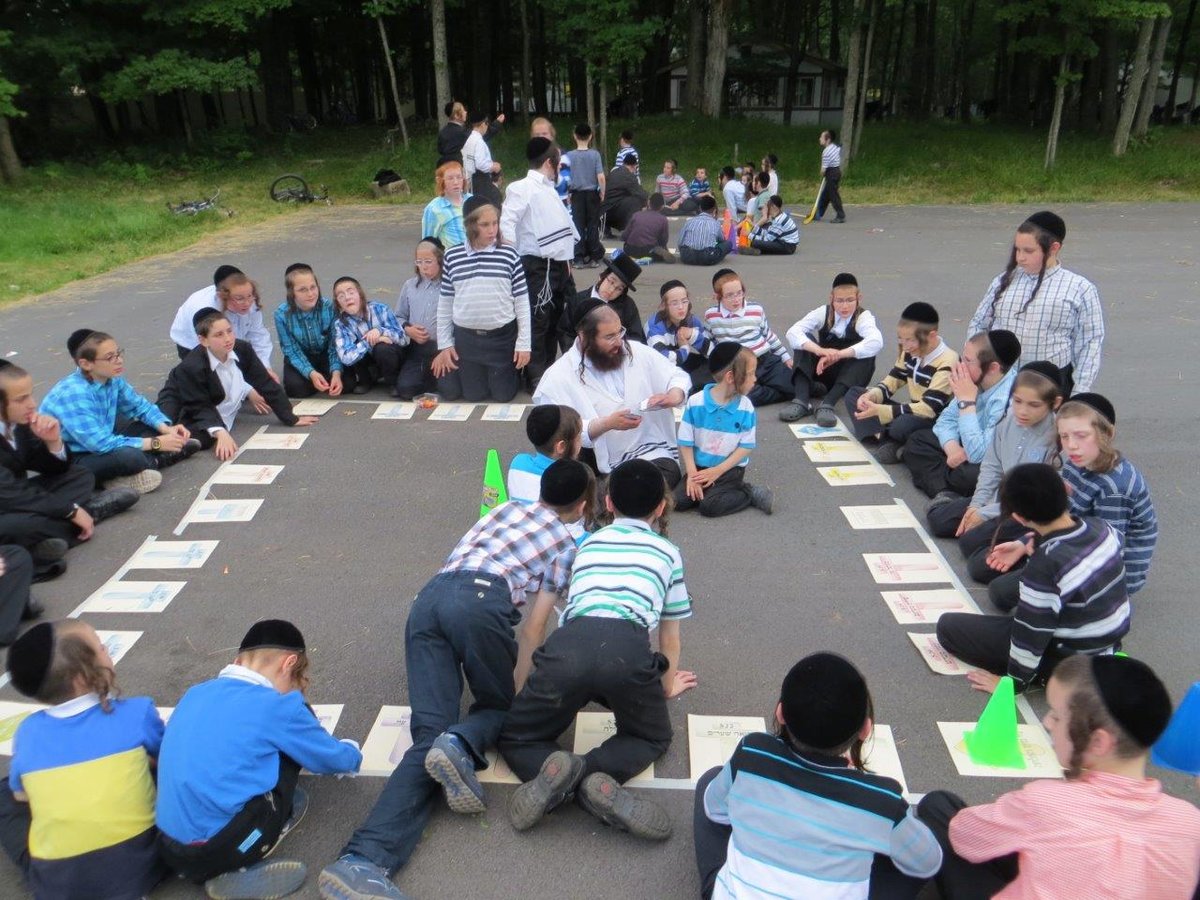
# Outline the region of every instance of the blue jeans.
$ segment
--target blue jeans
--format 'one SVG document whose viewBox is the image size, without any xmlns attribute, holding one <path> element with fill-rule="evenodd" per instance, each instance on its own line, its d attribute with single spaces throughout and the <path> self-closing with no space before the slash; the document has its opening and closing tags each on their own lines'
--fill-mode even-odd
<svg viewBox="0 0 1200 900">
<path fill-rule="evenodd" d="M 475 571 L 461 571 L 436 575 L 416 597 L 406 625 L 405 650 L 413 743 L 389 778 L 365 823 L 356 831 L 342 852 L 363 856 L 392 873 L 407 862 L 420 839 L 440 788 L 426 773 L 423 761 L 435 738 L 448 731 L 460 738 L 474 756 L 477 769 L 485 765 L 484 753 L 494 746 L 514 695 L 513 671 L 518 651 L 513 631 L 521 617 L 503 577 Z M 458 722 L 465 673 L 474 701 L 464 721 Z"/>
<path fill-rule="evenodd" d="M 147 469 L 157 468 L 154 458 L 149 454 L 135 447 L 123 447 L 106 453 L 82 453 L 74 458 L 73 462 L 91 471 L 98 487 L 114 477 L 135 475 Z"/>
</svg>

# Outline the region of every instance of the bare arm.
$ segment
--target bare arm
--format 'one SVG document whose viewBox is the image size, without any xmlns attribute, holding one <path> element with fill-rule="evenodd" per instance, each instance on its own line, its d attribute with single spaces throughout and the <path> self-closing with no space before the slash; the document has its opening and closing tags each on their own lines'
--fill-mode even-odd
<svg viewBox="0 0 1200 900">
<path fill-rule="evenodd" d="M 545 591 L 539 591 L 527 618 L 522 627 L 518 639 L 518 657 L 514 675 L 515 691 L 520 692 L 532 668 L 532 657 L 534 652 L 545 640 L 548 620 L 558 598 L 556 593 Z"/>
</svg>

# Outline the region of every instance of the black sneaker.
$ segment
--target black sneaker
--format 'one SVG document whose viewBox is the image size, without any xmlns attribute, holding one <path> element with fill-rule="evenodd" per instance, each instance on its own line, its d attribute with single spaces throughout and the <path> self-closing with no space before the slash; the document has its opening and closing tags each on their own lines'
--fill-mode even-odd
<svg viewBox="0 0 1200 900">
<path fill-rule="evenodd" d="M 577 796 L 578 803 L 588 812 L 607 825 L 648 840 L 664 840 L 670 837 L 672 830 L 671 820 L 664 809 L 652 802 L 638 797 L 620 785 L 610 776 L 604 773 L 594 773 L 585 779 Z"/>
<path fill-rule="evenodd" d="M 835 428 L 838 424 L 838 419 L 834 407 L 826 404 L 821 404 L 817 409 L 815 414 L 817 426 L 828 428 Z"/>
<path fill-rule="evenodd" d="M 773 509 L 773 493 L 767 488 L 753 485 L 748 487 L 751 506 L 760 510 L 766 514 L 771 516 Z"/>
<path fill-rule="evenodd" d="M 27 621 L 36 620 L 44 614 L 45 608 L 41 602 L 30 596 L 27 601 L 21 615 L 21 621 Z"/>
<path fill-rule="evenodd" d="M 536 777 L 520 786 L 511 797 L 508 807 L 510 821 L 516 830 L 523 831 L 533 827 L 544 815 L 563 803 L 575 790 L 583 774 L 585 763 L 582 757 L 563 751 L 556 751 L 547 758 Z"/>
<path fill-rule="evenodd" d="M 173 452 L 159 452 L 151 454 L 156 469 L 160 470 L 172 466 L 189 458 L 202 449 L 201 441 L 190 437 L 184 444 L 181 450 Z"/>
<path fill-rule="evenodd" d="M 94 495 L 82 505 L 85 510 L 91 515 L 95 523 L 99 523 L 129 509 L 140 500 L 140 493 L 132 487 L 117 487 L 102 491 Z"/>
<path fill-rule="evenodd" d="M 69 548 L 67 541 L 59 538 L 47 538 L 35 544 L 29 551 L 36 564 L 47 564 L 57 562 L 65 556 Z"/>
</svg>

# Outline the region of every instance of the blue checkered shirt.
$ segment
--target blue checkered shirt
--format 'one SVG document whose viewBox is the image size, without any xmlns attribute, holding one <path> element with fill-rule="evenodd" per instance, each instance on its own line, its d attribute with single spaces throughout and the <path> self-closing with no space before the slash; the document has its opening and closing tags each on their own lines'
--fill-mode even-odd
<svg viewBox="0 0 1200 900">
<path fill-rule="evenodd" d="M 700 250 L 708 249 L 724 241 L 724 237 L 721 223 L 707 213 L 700 213 L 686 222 L 679 238 L 679 246 Z"/>
<path fill-rule="evenodd" d="M 397 347 L 405 347 L 410 341 L 400 326 L 394 313 L 385 305 L 377 301 L 370 301 L 367 305 L 367 318 L 339 314 L 334 321 L 335 346 L 340 359 L 344 365 L 354 365 L 371 353 L 372 348 L 364 337 L 369 330 L 378 329 L 382 335 L 391 338 Z"/>
<path fill-rule="evenodd" d="M 281 350 L 286 360 L 304 377 L 309 377 L 314 369 L 308 355 L 326 355 L 331 373 L 342 369 L 342 364 L 337 354 L 333 333 L 335 313 L 332 301 L 322 297 L 314 308 L 307 312 L 292 308 L 286 301 L 276 309 L 274 317 Z"/>
<path fill-rule="evenodd" d="M 78 369 L 54 386 L 43 400 L 40 411 L 59 420 L 64 442 L 72 453 L 108 453 L 124 447 L 141 447 L 143 438 L 115 434 L 117 414 L 155 428 L 170 421 L 159 408 L 136 392 L 122 376 L 100 383 L 90 381 Z"/>
</svg>

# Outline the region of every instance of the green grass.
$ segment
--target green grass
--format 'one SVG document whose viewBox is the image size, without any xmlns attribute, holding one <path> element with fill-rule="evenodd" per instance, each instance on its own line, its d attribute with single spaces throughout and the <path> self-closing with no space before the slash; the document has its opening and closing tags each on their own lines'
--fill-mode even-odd
<svg viewBox="0 0 1200 900">
<path fill-rule="evenodd" d="M 133 260 L 184 247 L 213 232 L 286 216 L 304 215 L 304 208 L 272 203 L 266 194 L 271 180 L 287 171 L 302 174 L 312 186 L 325 183 L 337 203 L 412 204 L 415 214 L 432 196 L 432 170 L 436 155 L 432 129 L 414 134 L 411 150 L 390 152 L 382 144 L 383 129 L 365 126 L 341 130 L 323 130 L 264 143 L 244 134 L 215 135 L 208 146 L 185 157 L 150 149 L 113 154 L 91 163 L 48 163 L 31 167 L 18 186 L 0 188 L 0 303 L 49 291 L 67 282 L 106 271 Z M 842 189 L 852 205 L 1016 202 L 1171 201 L 1200 199 L 1200 129 L 1158 129 L 1121 159 L 1111 157 L 1107 140 L 1063 133 L 1058 164 L 1051 174 L 1043 172 L 1044 131 L 941 123 L 868 123 L 860 155 L 853 161 Z M 706 165 L 715 184 L 718 167 L 738 159 L 755 159 L 770 151 L 779 155 L 785 201 L 803 205 L 814 192 L 818 164 L 817 127 L 788 127 L 744 120 L 715 123 L 688 117 L 658 117 L 630 123 L 610 122 L 612 142 L 621 127 L 634 126 L 646 184 L 658 173 L 663 157 L 677 157 L 687 178 L 697 165 Z M 523 174 L 524 129 L 516 124 L 497 138 L 493 149 L 510 180 Z M 375 200 L 368 186 L 373 173 L 384 166 L 395 169 L 413 185 L 413 196 Z M 237 211 L 233 219 L 211 211 L 195 217 L 172 216 L 165 203 L 206 196 L 219 187 L 221 204 Z M 569 137 L 570 123 L 560 119 L 560 137 Z"/>
</svg>

